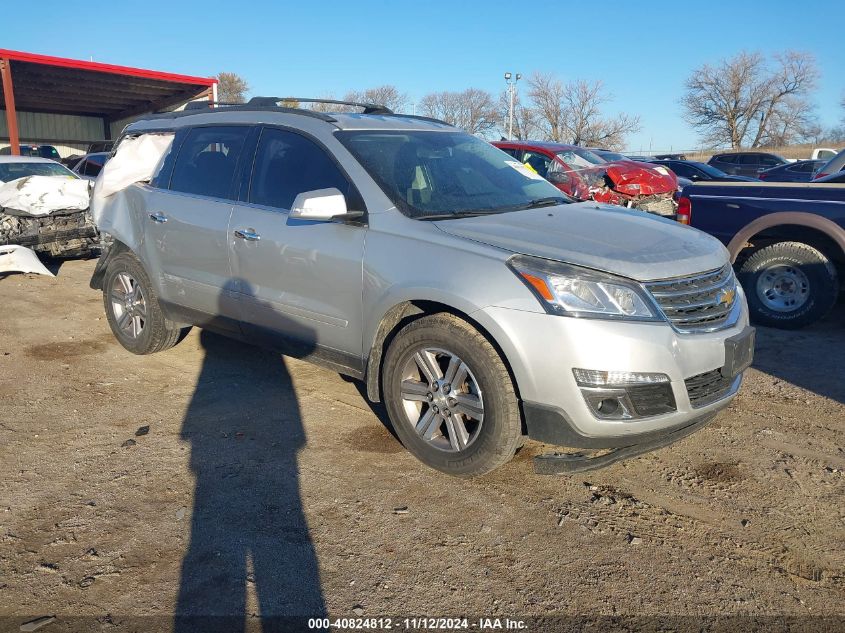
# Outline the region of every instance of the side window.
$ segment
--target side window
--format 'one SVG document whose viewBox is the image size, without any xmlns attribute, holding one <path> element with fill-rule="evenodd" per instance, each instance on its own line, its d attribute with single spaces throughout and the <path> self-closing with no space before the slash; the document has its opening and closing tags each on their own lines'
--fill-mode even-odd
<svg viewBox="0 0 845 633">
<path fill-rule="evenodd" d="M 219 198 L 232 198 L 232 182 L 238 160 L 250 128 L 246 126 L 197 127 L 190 131 L 181 148 L 175 162 L 169 188 L 174 191 Z"/>
<path fill-rule="evenodd" d="M 80 171 L 85 175 L 93 177 L 96 177 L 102 169 L 102 164 L 98 164 L 97 159 L 88 159 L 83 167 Z"/>
<path fill-rule="evenodd" d="M 757 155 L 751 154 L 745 154 L 740 156 L 740 163 L 744 165 L 755 165 L 760 164 L 760 159 Z"/>
<path fill-rule="evenodd" d="M 688 178 L 692 176 L 698 175 L 696 170 L 695 170 L 689 166 L 682 163 L 672 163 L 667 166 L 678 176 Z"/>
<path fill-rule="evenodd" d="M 733 164 L 737 163 L 737 155 L 729 154 L 727 155 L 716 156 L 716 160 L 719 162 Z"/>
<path fill-rule="evenodd" d="M 497 148 L 515 158 L 518 158 L 518 156 L 521 150 L 513 148 Z"/>
<path fill-rule="evenodd" d="M 764 168 L 772 167 L 780 165 L 780 163 L 775 157 L 763 155 L 758 157 L 758 161 Z"/>
<path fill-rule="evenodd" d="M 552 161 L 549 157 L 541 154 L 529 151 L 527 151 L 523 154 L 522 162 L 530 167 L 538 174 L 544 178 L 547 178 Z M 559 171 L 563 171 L 560 167 Z"/>
<path fill-rule="evenodd" d="M 353 191 L 348 181 L 323 148 L 304 136 L 289 131 L 267 128 L 262 131 L 257 150 L 250 186 L 249 202 L 281 209 L 289 210 L 298 194 L 309 191 L 328 188 L 337 188 L 346 196 L 348 205 L 352 208 L 359 206 L 356 200 L 349 200 Z"/>
</svg>

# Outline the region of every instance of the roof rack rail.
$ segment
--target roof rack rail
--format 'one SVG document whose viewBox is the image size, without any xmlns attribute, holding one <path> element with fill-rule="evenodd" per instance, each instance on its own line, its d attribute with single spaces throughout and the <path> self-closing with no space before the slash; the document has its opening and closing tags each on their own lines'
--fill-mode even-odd
<svg viewBox="0 0 845 633">
<path fill-rule="evenodd" d="M 196 101 L 191 101 L 185 104 L 184 110 L 197 110 L 210 108 L 213 106 L 240 106 L 244 103 L 225 102 L 206 100 L 198 100 Z"/>
<path fill-rule="evenodd" d="M 329 99 L 290 97 L 273 97 L 257 96 L 251 98 L 246 104 L 261 107 L 267 107 L 278 106 L 285 103 L 320 103 L 358 107 L 363 109 L 363 114 L 393 114 L 393 111 L 385 106 L 370 103 L 366 103 Z"/>
</svg>

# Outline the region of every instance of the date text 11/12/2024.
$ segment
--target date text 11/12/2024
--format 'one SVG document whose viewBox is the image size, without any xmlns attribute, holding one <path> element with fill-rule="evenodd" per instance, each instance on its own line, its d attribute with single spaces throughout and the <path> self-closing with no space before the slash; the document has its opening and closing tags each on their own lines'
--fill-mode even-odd
<svg viewBox="0 0 845 633">
<path fill-rule="evenodd" d="M 506 618 L 480 618 L 474 621 L 467 618 L 440 618 L 428 617 L 386 618 L 373 617 L 369 618 L 313 618 L 308 620 L 308 628 L 318 630 L 336 629 L 345 630 L 475 630 L 485 631 L 504 630 L 527 630 L 527 625 L 523 620 Z"/>
</svg>

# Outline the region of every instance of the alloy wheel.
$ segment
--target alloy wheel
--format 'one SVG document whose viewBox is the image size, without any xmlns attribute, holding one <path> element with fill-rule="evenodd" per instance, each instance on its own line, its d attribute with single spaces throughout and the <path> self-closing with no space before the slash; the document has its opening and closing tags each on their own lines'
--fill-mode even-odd
<svg viewBox="0 0 845 633">
<path fill-rule="evenodd" d="M 401 391 L 402 405 L 408 422 L 422 439 L 436 449 L 448 452 L 457 452 L 465 450 L 477 439 L 484 420 L 484 407 L 481 389 L 472 371 L 464 361 L 448 350 L 437 348 L 422 348 L 413 353 L 404 365 L 401 374 Z"/>
</svg>

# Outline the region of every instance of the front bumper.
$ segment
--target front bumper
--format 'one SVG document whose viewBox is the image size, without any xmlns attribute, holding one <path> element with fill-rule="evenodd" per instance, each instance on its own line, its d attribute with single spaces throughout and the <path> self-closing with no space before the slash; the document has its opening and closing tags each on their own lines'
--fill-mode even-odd
<svg viewBox="0 0 845 633">
<path fill-rule="evenodd" d="M 741 375 L 737 376 L 720 398 L 703 406 L 692 406 L 685 380 L 722 368 L 726 362 L 725 341 L 748 327 L 747 309 L 743 303 L 738 320 L 731 328 L 709 333 L 679 334 L 667 323 L 643 323 L 573 318 L 495 307 L 486 308 L 473 315 L 493 336 L 501 346 L 516 379 L 529 437 L 547 443 L 565 447 L 595 449 L 616 448 L 653 443 L 714 415 L 727 406 L 740 387 Z M 587 405 L 572 373 L 575 367 L 607 371 L 664 373 L 669 376 L 677 410 L 668 413 L 629 420 L 598 419 Z"/>
<path fill-rule="evenodd" d="M 534 460 L 535 471 L 539 474 L 559 474 L 579 472 L 605 467 L 622 460 L 628 459 L 673 443 L 693 433 L 709 423 L 717 416 L 714 412 L 697 418 L 690 423 L 678 428 L 669 429 L 637 438 L 638 443 L 614 448 L 604 454 L 593 456 L 582 452 L 561 454 L 553 453 L 536 456 Z"/>
</svg>

